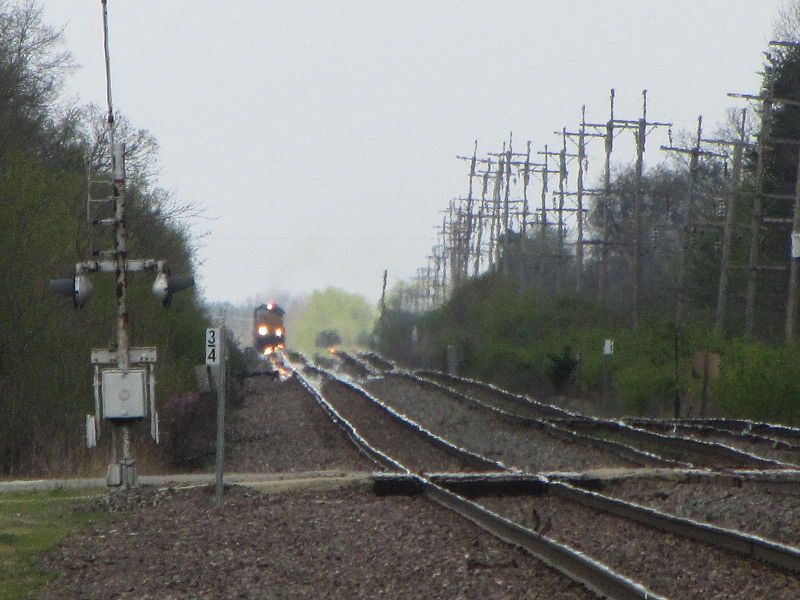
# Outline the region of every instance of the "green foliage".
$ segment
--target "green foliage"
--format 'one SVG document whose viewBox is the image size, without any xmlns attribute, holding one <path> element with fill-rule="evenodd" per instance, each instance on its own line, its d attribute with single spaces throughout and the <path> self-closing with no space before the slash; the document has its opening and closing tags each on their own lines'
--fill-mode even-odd
<svg viewBox="0 0 800 600">
<path fill-rule="evenodd" d="M 309 297 L 305 305 L 292 315 L 290 323 L 287 323 L 287 345 L 310 356 L 317 352 L 317 336 L 322 332 L 328 330 L 336 331 L 341 339 L 341 345 L 346 348 L 368 348 L 376 317 L 375 309 L 360 296 L 331 287 L 321 291 L 315 291 Z"/>
<path fill-rule="evenodd" d="M 726 343 L 723 351 L 720 380 L 712 386 L 712 393 L 729 416 L 743 418 L 750 418 L 761 421 L 798 425 L 800 421 L 800 379 L 797 374 L 800 363 L 800 351 L 795 347 L 770 348 L 762 343 L 737 339 Z"/>
<path fill-rule="evenodd" d="M 799 347 L 772 348 L 760 342 L 737 339 L 728 341 L 714 336 L 709 325 L 698 322 L 678 327 L 668 319 L 650 318 L 635 331 L 623 325 L 627 315 L 617 315 L 575 297 L 551 298 L 523 288 L 496 274 L 467 282 L 445 306 L 419 318 L 407 313 L 388 312 L 382 327 L 381 353 L 410 366 L 444 369 L 447 345 L 455 345 L 459 353 L 459 375 L 493 382 L 506 388 L 542 398 L 563 391 L 572 396 L 600 401 L 604 378 L 609 384 L 608 392 L 616 399 L 619 415 L 673 416 L 675 397 L 681 398 L 684 414 L 691 394 L 694 416 L 698 416 L 702 379 L 692 378 L 692 360 L 695 350 L 718 352 L 722 357 L 720 380 L 710 383 L 708 409 L 715 414 L 795 425 L 800 424 L 800 379 L 796 375 L 800 360 Z M 608 357 L 601 354 L 605 339 L 614 340 L 614 353 Z M 416 325 L 420 338 L 413 353 L 409 332 Z"/>
<path fill-rule="evenodd" d="M 583 357 L 598 353 L 604 340 L 614 328 L 612 316 L 608 311 L 576 298 L 538 294 L 533 288 L 519 288 L 513 281 L 498 275 L 489 275 L 466 283 L 443 308 L 420 319 L 420 360 L 439 369 L 448 344 L 458 347 L 462 374 L 499 383 L 520 391 L 540 395 L 554 393 L 551 377 L 552 356 L 561 356 L 565 345 L 571 346 L 574 358 L 581 365 L 574 386 L 599 386 L 600 363 L 589 360 L 588 379 L 583 379 Z M 394 345 L 393 352 L 402 351 L 402 345 Z M 562 383 L 573 380 L 570 375 Z"/>
<path fill-rule="evenodd" d="M 412 342 L 412 331 L 417 322 L 415 315 L 409 312 L 396 309 L 385 310 L 381 319 L 376 323 L 375 332 L 376 348 L 380 354 L 393 357 L 397 361 L 410 367 L 420 366 L 417 349 Z M 429 315 L 429 319 L 436 320 L 442 315 L 437 311 Z M 444 369 L 443 363 L 436 368 Z"/>
<path fill-rule="evenodd" d="M 38 559 L 45 553 L 55 547 L 72 529 L 85 522 L 109 517 L 108 514 L 89 512 L 77 506 L 77 498 L 86 498 L 87 492 L 99 494 L 99 490 L 54 490 L 46 492 L 7 494 L 0 496 L 0 600 L 20 600 L 30 597 L 36 589 L 46 584 L 52 578 L 37 569 Z"/>
</svg>

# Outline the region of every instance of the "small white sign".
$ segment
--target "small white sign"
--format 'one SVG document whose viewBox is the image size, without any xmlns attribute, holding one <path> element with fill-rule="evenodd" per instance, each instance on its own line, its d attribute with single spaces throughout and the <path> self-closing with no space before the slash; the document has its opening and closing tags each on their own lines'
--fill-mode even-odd
<svg viewBox="0 0 800 600">
<path fill-rule="evenodd" d="M 604 342 L 603 351 L 603 355 L 613 355 L 614 342 L 610 339 L 606 339 Z"/>
<path fill-rule="evenodd" d="M 800 258 L 800 233 L 791 233 L 791 257 L 795 259 Z"/>
<path fill-rule="evenodd" d="M 86 415 L 86 442 L 87 448 L 91 448 L 96 447 L 97 443 L 97 429 L 96 420 L 94 416 L 90 415 Z"/>
<path fill-rule="evenodd" d="M 212 366 L 220 364 L 220 354 L 221 350 L 220 333 L 220 328 L 210 328 L 206 330 L 206 335 L 205 358 L 206 365 Z"/>
</svg>

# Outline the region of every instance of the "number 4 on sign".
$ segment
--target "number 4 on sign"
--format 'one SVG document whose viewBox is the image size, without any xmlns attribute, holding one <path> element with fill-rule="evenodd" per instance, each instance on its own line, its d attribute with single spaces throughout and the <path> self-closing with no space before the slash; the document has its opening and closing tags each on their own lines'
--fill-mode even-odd
<svg viewBox="0 0 800 600">
<path fill-rule="evenodd" d="M 219 357 L 220 351 L 219 344 L 220 337 L 218 328 L 211 328 L 206 330 L 206 350 L 205 354 L 206 358 L 206 365 L 219 365 Z"/>
</svg>

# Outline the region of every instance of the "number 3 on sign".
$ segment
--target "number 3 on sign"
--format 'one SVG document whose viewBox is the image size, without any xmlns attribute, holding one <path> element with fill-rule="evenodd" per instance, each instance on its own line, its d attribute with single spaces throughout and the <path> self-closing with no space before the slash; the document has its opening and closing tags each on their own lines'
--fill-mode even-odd
<svg viewBox="0 0 800 600">
<path fill-rule="evenodd" d="M 206 344 L 205 349 L 206 365 L 218 365 L 220 361 L 219 334 L 219 328 L 210 328 L 206 330 Z"/>
</svg>

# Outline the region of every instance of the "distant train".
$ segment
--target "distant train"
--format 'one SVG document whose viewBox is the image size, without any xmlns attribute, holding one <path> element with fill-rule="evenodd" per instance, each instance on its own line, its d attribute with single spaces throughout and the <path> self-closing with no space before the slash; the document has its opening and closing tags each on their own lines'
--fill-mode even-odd
<svg viewBox="0 0 800 600">
<path fill-rule="evenodd" d="M 272 303 L 259 305 L 254 311 L 253 320 L 254 325 L 253 336 L 253 345 L 259 352 L 265 355 L 269 355 L 273 353 L 275 349 L 284 347 L 285 343 L 285 327 L 283 321 L 284 310 L 276 304 Z"/>
</svg>

